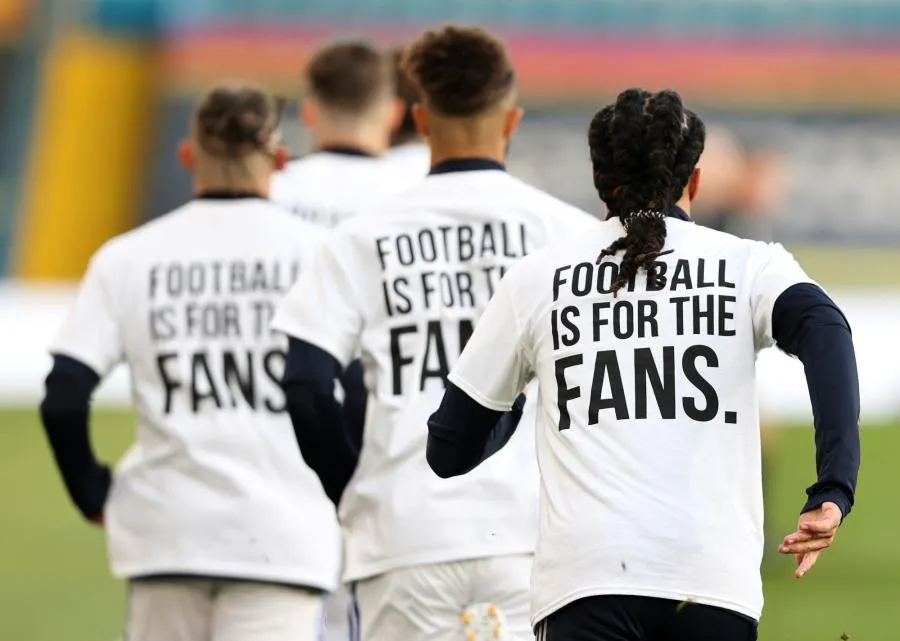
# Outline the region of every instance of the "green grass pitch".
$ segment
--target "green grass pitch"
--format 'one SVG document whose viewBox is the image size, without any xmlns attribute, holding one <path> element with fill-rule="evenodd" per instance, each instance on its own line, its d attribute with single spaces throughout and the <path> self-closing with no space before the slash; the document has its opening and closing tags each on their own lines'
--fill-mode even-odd
<svg viewBox="0 0 900 641">
<path fill-rule="evenodd" d="M 53 465 L 34 411 L 0 411 L 0 503 L 4 510 L 0 534 L 0 639 L 11 641 L 111 641 L 121 634 L 125 613 L 124 586 L 108 576 L 102 532 L 82 522 L 69 503 Z M 897 454 L 900 450 L 900 426 L 864 429 L 863 467 L 856 508 L 839 535 L 834 550 L 828 551 L 809 575 L 800 581 L 792 579 L 792 560 L 777 557 L 765 566 L 766 606 L 760 633 L 761 641 L 838 641 L 845 633 L 853 641 L 896 641 L 900 603 L 900 549 L 896 545 L 900 528 L 900 512 L 897 508 Z M 794 524 L 805 486 L 814 475 L 812 428 L 780 431 L 770 466 L 770 511 L 774 533 L 785 534 Z M 108 460 L 120 454 L 131 440 L 133 428 L 128 414 L 98 412 L 92 425 L 98 452 Z M 778 542 L 772 539 L 768 544 L 770 552 Z"/>
</svg>

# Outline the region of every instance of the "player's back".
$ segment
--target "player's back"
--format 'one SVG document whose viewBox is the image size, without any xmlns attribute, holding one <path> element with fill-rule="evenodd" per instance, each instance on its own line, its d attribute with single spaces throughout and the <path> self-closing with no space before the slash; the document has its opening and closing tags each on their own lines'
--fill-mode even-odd
<svg viewBox="0 0 900 641">
<path fill-rule="evenodd" d="M 413 180 L 419 180 L 427 174 L 430 168 L 431 160 L 431 153 L 427 144 L 419 141 L 412 141 L 389 148 L 384 155 L 384 161 L 393 166 L 399 171 Z"/>
<path fill-rule="evenodd" d="M 539 398 L 538 447 L 543 479 L 541 537 L 535 567 L 533 601 L 536 621 L 582 594 L 635 594 L 681 600 L 684 596 L 758 617 L 762 602 L 758 571 L 762 546 L 762 511 L 759 428 L 755 380 L 755 353 L 773 342 L 767 333 L 774 296 L 806 276 L 782 247 L 748 241 L 669 216 L 665 250 L 657 260 L 660 280 L 649 284 L 644 271 L 613 296 L 622 257 L 597 260 L 599 252 L 625 233 L 618 217 L 601 224 L 599 231 L 529 256 L 508 278 L 509 294 L 521 324 L 518 330 L 529 347 L 524 355 L 543 389 L 554 390 Z"/>
<path fill-rule="evenodd" d="M 176 573 L 245 577 L 332 589 L 340 552 L 335 514 L 316 477 L 299 456 L 279 383 L 286 352 L 285 338 L 270 331 L 269 323 L 275 304 L 287 290 L 324 231 L 304 223 L 265 199 L 238 199 L 200 199 L 110 242 L 97 253 L 90 270 L 109 306 L 121 353 L 114 356 L 131 368 L 133 400 L 138 414 L 138 439 L 118 465 L 106 517 L 114 569 L 126 575 Z"/>
<path fill-rule="evenodd" d="M 348 579 L 370 575 L 398 565 L 533 551 L 536 525 L 537 482 L 532 439 L 526 428 L 507 449 L 467 477 L 447 481 L 436 478 L 425 462 L 426 421 L 443 394 L 446 377 L 505 270 L 524 256 L 558 238 L 593 227 L 598 222 L 590 216 L 480 161 L 447 161 L 442 168 L 405 193 L 343 224 L 336 230 L 331 247 L 351 288 L 379 274 L 380 286 L 354 292 L 365 325 L 360 345 L 372 391 L 359 467 L 341 502 L 341 517 L 350 529 L 346 540 Z"/>
<path fill-rule="evenodd" d="M 271 200 L 285 207 L 304 220 L 326 227 L 332 227 L 364 208 L 403 191 L 423 176 L 411 174 L 405 168 L 386 162 L 384 158 L 372 156 L 350 149 L 334 149 L 315 152 L 292 162 L 281 172 L 273 176 L 271 184 Z"/>
</svg>

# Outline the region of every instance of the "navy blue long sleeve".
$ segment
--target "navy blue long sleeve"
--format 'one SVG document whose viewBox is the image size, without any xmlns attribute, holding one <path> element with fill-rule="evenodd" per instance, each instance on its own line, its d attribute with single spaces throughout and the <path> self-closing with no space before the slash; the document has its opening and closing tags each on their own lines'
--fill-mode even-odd
<svg viewBox="0 0 900 641">
<path fill-rule="evenodd" d="M 45 396 L 40 406 L 40 413 L 43 426 L 67 490 L 73 502 L 85 518 L 92 519 L 102 515 L 111 484 L 110 469 L 97 460 L 91 447 L 89 436 L 90 399 L 100 380 L 96 372 L 84 363 L 68 357 L 56 355 L 54 359 L 52 368 L 45 382 Z"/>
<path fill-rule="evenodd" d="M 301 455 L 306 463 L 318 476 L 329 498 L 337 505 L 356 468 L 360 447 L 355 441 L 358 435 L 360 444 L 362 428 L 352 422 L 360 420 L 360 401 L 355 397 L 365 389 L 361 384 L 361 374 L 356 382 L 351 378 L 346 379 L 339 363 L 331 354 L 307 342 L 291 338 L 282 385 L 286 395 L 288 409 Z M 345 390 L 345 404 L 351 411 L 345 412 L 344 406 L 335 397 L 335 380 L 348 380 Z"/>
<path fill-rule="evenodd" d="M 807 489 L 808 500 L 801 511 L 805 512 L 816 508 L 828 500 L 837 504 L 846 518 L 853 506 L 860 460 L 859 414 L 860 408 L 858 373 L 850 327 L 843 313 L 821 288 L 811 284 L 799 284 L 791 287 L 780 295 L 773 308 L 772 332 L 778 347 L 787 353 L 795 356 L 803 363 L 814 417 L 816 454 L 817 482 Z"/>
<path fill-rule="evenodd" d="M 525 395 L 519 395 L 510 411 L 504 412 L 489 409 L 481 405 L 456 386 L 449 382 L 439 407 L 428 420 L 427 460 L 431 468 L 439 477 L 444 478 L 466 474 L 501 449 L 513 435 L 520 421 L 525 401 Z"/>
</svg>

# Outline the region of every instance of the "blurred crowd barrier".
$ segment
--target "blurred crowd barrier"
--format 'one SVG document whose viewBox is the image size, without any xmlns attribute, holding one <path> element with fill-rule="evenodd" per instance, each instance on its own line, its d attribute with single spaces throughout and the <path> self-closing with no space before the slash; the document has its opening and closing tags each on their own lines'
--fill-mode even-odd
<svg viewBox="0 0 900 641">
<path fill-rule="evenodd" d="M 33 406 L 39 402 L 43 392 L 43 378 L 49 370 L 50 360 L 47 350 L 64 317 L 74 292 L 71 287 L 15 286 L 7 284 L 0 287 L 0 351 L 4 356 L 0 361 L 0 406 Z M 900 290 L 873 292 L 854 290 L 840 290 L 831 292 L 846 314 L 853 328 L 859 368 L 863 412 L 861 424 L 878 425 L 900 417 L 900 359 L 889 357 L 900 353 L 900 336 L 896 331 L 896 319 L 900 317 Z M 802 364 L 771 348 L 761 354 L 758 361 L 760 403 L 764 418 L 782 423 L 811 424 L 811 411 Z M 130 381 L 124 368 L 119 368 L 102 384 L 93 403 L 99 407 L 130 407 Z"/>
<path fill-rule="evenodd" d="M 0 115 L 0 274 L 31 280 L 74 279 L 81 274 L 90 255 L 105 239 L 180 205 L 191 196 L 190 180 L 177 165 L 174 152 L 199 93 L 223 77 L 256 81 L 289 98 L 299 98 L 303 65 L 317 45 L 340 36 L 364 36 L 386 44 L 407 41 L 424 27 L 449 21 L 482 24 L 504 35 L 512 51 L 527 117 L 512 146 L 511 171 L 590 211 L 598 211 L 586 149 L 586 126 L 593 112 L 625 87 L 676 88 L 707 122 L 731 131 L 745 147 L 777 155 L 782 193 L 767 213 L 766 236 L 789 243 L 900 245 L 900 218 L 893 213 L 900 189 L 900 84 L 892 80 L 900 76 L 900 0 L 333 0 L 0 0 L 0 52 Z M 310 149 L 289 108 L 284 125 L 286 137 L 299 155 Z"/>
</svg>

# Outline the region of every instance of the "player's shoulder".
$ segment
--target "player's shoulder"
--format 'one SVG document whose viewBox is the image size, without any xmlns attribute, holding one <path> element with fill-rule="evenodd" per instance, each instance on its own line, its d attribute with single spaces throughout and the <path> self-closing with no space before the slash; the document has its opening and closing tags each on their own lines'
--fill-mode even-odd
<svg viewBox="0 0 900 641">
<path fill-rule="evenodd" d="M 508 183 L 511 196 L 528 207 L 537 215 L 543 217 L 549 217 L 562 228 L 571 228 L 576 231 L 581 231 L 597 228 L 600 221 L 597 217 L 517 177 L 509 175 Z"/>
<path fill-rule="evenodd" d="M 790 255 L 787 249 L 780 243 L 746 238 L 690 221 L 684 221 L 670 218 L 667 222 L 667 234 L 672 242 L 686 242 L 694 244 L 700 249 L 707 252 L 716 251 L 723 254 L 743 255 L 754 258 L 761 259 L 781 255 Z"/>
</svg>

